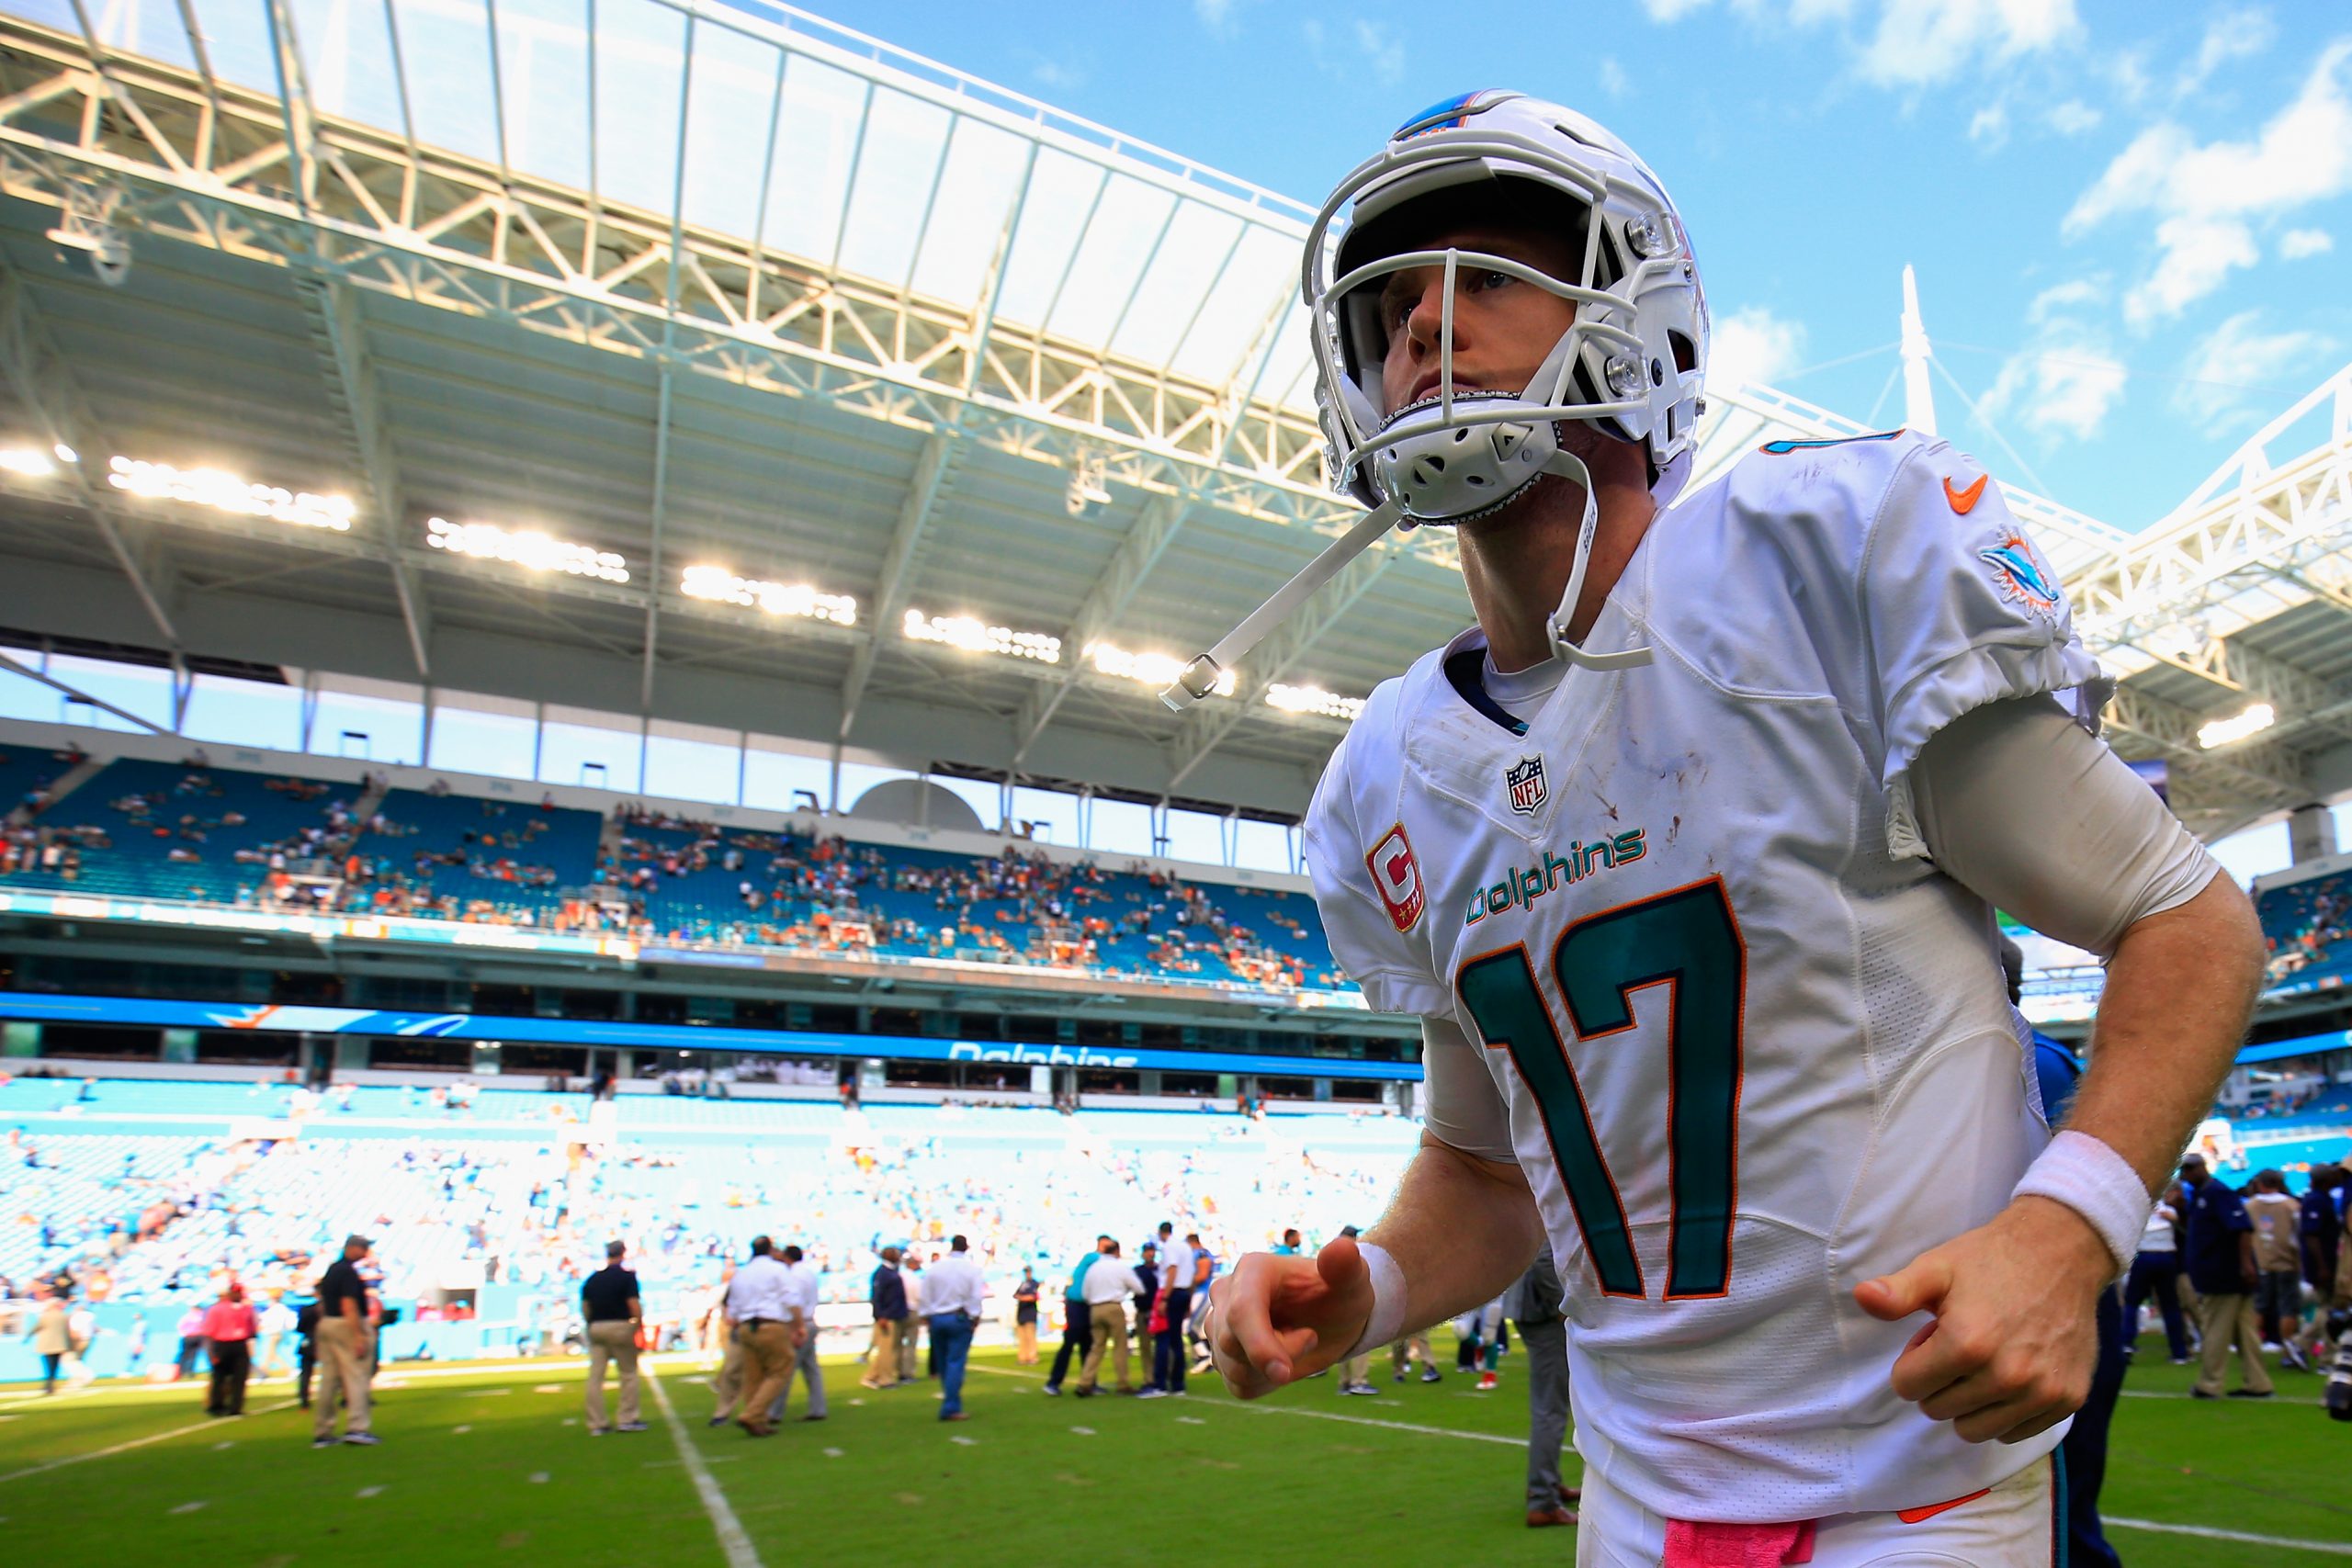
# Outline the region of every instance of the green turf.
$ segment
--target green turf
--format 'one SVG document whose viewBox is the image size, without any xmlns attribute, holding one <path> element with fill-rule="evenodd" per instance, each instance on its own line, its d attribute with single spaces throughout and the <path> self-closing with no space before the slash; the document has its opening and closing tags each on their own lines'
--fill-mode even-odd
<svg viewBox="0 0 2352 1568">
<path fill-rule="evenodd" d="M 1195 1562 L 1256 1563 L 1297 1551 L 1318 1562 L 1563 1563 L 1573 1560 L 1571 1532 L 1524 1529 L 1521 1454 L 1510 1440 L 1524 1435 L 1524 1389 L 1512 1359 L 1500 1393 L 1477 1396 L 1464 1377 L 1435 1385 L 1382 1383 L 1380 1398 L 1341 1399 L 1320 1379 L 1257 1407 L 1234 1404 L 1201 1379 L 1186 1401 L 1045 1398 L 1036 1371 L 991 1353 L 978 1359 L 967 1390 L 968 1424 L 939 1424 L 932 1383 L 874 1394 L 857 1388 L 851 1367 L 830 1368 L 834 1416 L 823 1425 L 791 1421 L 764 1443 L 702 1424 L 710 1402 L 697 1371 L 673 1368 L 664 1381 L 684 1433 L 725 1494 L 765 1568 L 831 1560 L 1099 1565 L 1107 1540 L 1143 1549 L 1148 1534 L 1182 1518 Z M 0 1532 L 13 1562 L 81 1562 L 102 1540 L 137 1540 L 141 1560 L 187 1565 L 546 1562 L 724 1568 L 726 1558 L 657 1404 L 647 1398 L 650 1433 L 591 1440 L 579 1426 L 578 1363 L 426 1377 L 390 1369 L 379 1402 L 379 1449 L 312 1451 L 285 1384 L 257 1385 L 243 1421 L 204 1423 L 198 1390 L 101 1389 L 49 1403 L 0 1393 Z M 2283 1374 L 2278 1401 L 2190 1403 L 2185 1370 L 2138 1369 L 2118 1414 L 2105 1506 L 2111 1516 L 2328 1543 L 2352 1556 L 2352 1489 L 2344 1484 L 2348 1432 L 2315 1409 L 2318 1379 Z M 2225 1568 L 2331 1560 L 2320 1552 L 2117 1529 L 2114 1540 L 2132 1568 Z M 103 1457 L 79 1457 L 159 1434 L 176 1434 Z"/>
</svg>

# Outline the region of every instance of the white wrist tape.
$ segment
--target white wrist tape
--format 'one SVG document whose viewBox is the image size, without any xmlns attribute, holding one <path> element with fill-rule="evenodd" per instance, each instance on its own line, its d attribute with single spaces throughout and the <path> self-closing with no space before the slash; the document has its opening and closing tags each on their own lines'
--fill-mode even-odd
<svg viewBox="0 0 2352 1568">
<path fill-rule="evenodd" d="M 1385 1247 L 1359 1240 L 1358 1248 L 1367 1267 L 1374 1292 L 1374 1303 L 1363 1333 L 1341 1359 L 1352 1358 L 1395 1342 L 1403 1333 L 1407 1308 L 1407 1285 L 1400 1269 Z"/>
<path fill-rule="evenodd" d="M 2035 1194 L 2066 1205 L 2083 1217 L 2105 1242 L 2120 1270 L 2129 1267 L 2135 1256 L 2154 1201 L 2136 1171 L 2108 1144 L 2090 1134 L 2070 1130 L 2058 1133 L 2014 1189 L 2012 1198 Z"/>
</svg>

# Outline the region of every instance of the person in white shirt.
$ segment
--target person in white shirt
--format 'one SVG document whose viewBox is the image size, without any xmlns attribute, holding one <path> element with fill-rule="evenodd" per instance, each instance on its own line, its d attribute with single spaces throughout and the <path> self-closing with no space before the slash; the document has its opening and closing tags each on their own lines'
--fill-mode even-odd
<svg viewBox="0 0 2352 1568">
<path fill-rule="evenodd" d="M 961 1400 L 967 1358 L 976 1326 L 981 1315 L 985 1289 L 981 1273 L 967 1255 L 967 1238 L 958 1234 L 952 1238 L 950 1256 L 934 1262 L 923 1276 L 923 1300 L 934 1347 L 939 1351 L 944 1395 L 939 1418 L 945 1421 L 967 1420 Z"/>
<path fill-rule="evenodd" d="M 1162 1222 L 1159 1229 L 1159 1279 L 1163 1325 L 1155 1337 L 1152 1375 L 1144 1392 L 1149 1395 L 1183 1394 L 1187 1366 L 1184 1330 L 1189 1315 L 1196 1262 L 1195 1248 L 1174 1235 L 1171 1223 Z"/>
<path fill-rule="evenodd" d="M 814 1267 L 805 1262 L 800 1247 L 787 1245 L 782 1254 L 788 1278 L 799 1337 L 793 1363 L 786 1369 L 783 1383 L 765 1416 L 771 1425 L 782 1419 L 796 1372 L 806 1379 L 808 1390 L 808 1407 L 802 1418 L 805 1422 L 826 1419 L 827 1402 L 817 1354 L 816 1311 L 819 1293 L 819 1275 Z"/>
<path fill-rule="evenodd" d="M 764 1438 L 772 1433 L 768 1412 L 781 1395 L 799 1349 L 795 1326 L 797 1311 L 796 1289 L 788 1269 L 774 1257 L 771 1239 L 763 1235 L 752 1241 L 752 1257 L 736 1273 L 729 1290 L 725 1309 L 745 1354 L 747 1392 L 737 1422 L 751 1437 Z"/>
<path fill-rule="evenodd" d="M 1100 1257 L 1086 1274 L 1082 1288 L 1090 1316 L 1092 1342 L 1083 1364 L 1077 1397 L 1090 1397 L 1097 1392 L 1098 1373 L 1107 1348 L 1115 1351 L 1114 1363 L 1119 1393 L 1135 1393 L 1128 1373 L 1128 1348 L 1125 1334 L 1126 1302 L 1143 1290 L 1136 1271 L 1120 1260 L 1120 1245 L 1107 1236 L 1099 1245 Z"/>
<path fill-rule="evenodd" d="M 917 1381 L 921 1341 L 924 1320 L 922 1302 L 924 1275 L 922 1260 L 919 1253 L 910 1246 L 904 1255 L 901 1277 L 907 1298 L 907 1314 L 901 1321 L 898 1359 L 899 1372 L 898 1382 L 902 1385 Z"/>
<path fill-rule="evenodd" d="M 2132 1356 L 2136 1346 L 2143 1307 L 2153 1294 L 2160 1309 L 2172 1365 L 2187 1365 L 2191 1352 L 2179 1292 L 2182 1265 L 2175 1226 L 2179 1223 L 2178 1191 L 2176 1184 L 2152 1212 L 2127 1277 L 2124 1318 L 2125 1356 Z"/>
</svg>

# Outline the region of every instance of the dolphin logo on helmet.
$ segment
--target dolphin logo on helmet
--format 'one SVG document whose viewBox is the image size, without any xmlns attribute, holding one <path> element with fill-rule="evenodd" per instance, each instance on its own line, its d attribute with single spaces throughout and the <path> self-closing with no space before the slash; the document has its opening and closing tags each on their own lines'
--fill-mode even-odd
<svg viewBox="0 0 2352 1568">
<path fill-rule="evenodd" d="M 1668 505 L 1687 479 L 1700 414 L 1710 325 L 1700 276 L 1679 214 L 1660 181 L 1622 140 L 1575 110 L 1513 92 L 1483 91 L 1442 101 L 1407 120 L 1376 154 L 1345 176 L 1319 209 L 1306 243 L 1301 290 L 1311 317 L 1317 405 L 1333 486 L 1371 511 L 1187 670 L 1162 696 L 1175 709 L 1211 693 L 1222 672 L 1354 557 L 1395 526 L 1458 525 L 1508 507 L 1547 473 L 1571 479 L 1585 490 L 1584 512 L 1566 594 L 1548 628 L 1554 655 L 1588 668 L 1618 669 L 1649 662 L 1647 649 L 1590 655 L 1566 639 L 1564 627 L 1581 592 L 1599 518 L 1585 463 L 1559 445 L 1558 425 L 1569 420 L 1645 447 L 1657 501 Z M 1451 325 L 1457 275 L 1498 271 L 1575 304 L 1575 316 L 1523 389 L 1455 390 Z M 1513 258 L 1464 249 L 1396 249 L 1401 218 L 1417 203 L 1442 195 L 1566 214 L 1582 253 L 1577 276 L 1554 276 Z M 1375 401 L 1388 333 L 1377 306 L 1384 280 L 1397 271 L 1442 266 L 1445 298 L 1436 392 L 1385 414 Z"/>
</svg>

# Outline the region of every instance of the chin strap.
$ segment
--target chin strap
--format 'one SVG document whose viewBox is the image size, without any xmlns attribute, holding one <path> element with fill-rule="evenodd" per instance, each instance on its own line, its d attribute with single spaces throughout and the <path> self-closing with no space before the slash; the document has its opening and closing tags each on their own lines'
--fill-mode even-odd
<svg viewBox="0 0 2352 1568">
<path fill-rule="evenodd" d="M 1545 464 L 1544 471 L 1571 479 L 1581 487 L 1585 499 L 1570 574 L 1560 604 L 1545 623 L 1546 640 L 1554 656 L 1577 667 L 1599 671 L 1643 667 L 1654 661 L 1651 649 L 1635 648 L 1611 653 L 1589 654 L 1566 637 L 1583 589 L 1597 533 L 1598 505 L 1589 468 L 1579 458 L 1564 450 L 1555 453 Z"/>
<path fill-rule="evenodd" d="M 1396 525 L 1403 513 L 1394 502 L 1387 502 L 1369 513 L 1334 541 L 1207 651 L 1193 659 L 1174 683 L 1160 693 L 1162 703 L 1178 712 L 1212 694 L 1223 671 L 1247 654 L 1278 625 L 1356 557 Z"/>
</svg>

